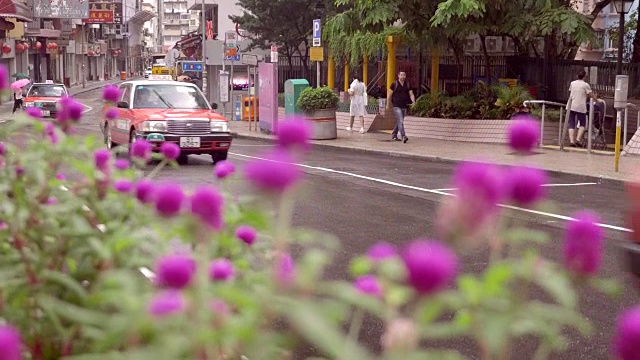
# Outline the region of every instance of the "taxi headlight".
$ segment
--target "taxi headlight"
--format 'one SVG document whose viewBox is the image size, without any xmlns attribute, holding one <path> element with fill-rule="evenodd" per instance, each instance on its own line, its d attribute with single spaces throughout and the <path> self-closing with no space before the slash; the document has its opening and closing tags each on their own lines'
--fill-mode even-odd
<svg viewBox="0 0 640 360">
<path fill-rule="evenodd" d="M 211 124 L 211 131 L 214 132 L 227 132 L 228 130 L 227 124 L 226 122 L 216 121 L 212 121 Z"/>
<path fill-rule="evenodd" d="M 25 105 L 25 107 L 32 107 L 34 106 L 34 102 L 27 102 L 23 105 Z"/>
<path fill-rule="evenodd" d="M 166 132 L 167 128 L 166 121 L 146 121 L 142 123 L 142 131 L 147 132 Z"/>
</svg>

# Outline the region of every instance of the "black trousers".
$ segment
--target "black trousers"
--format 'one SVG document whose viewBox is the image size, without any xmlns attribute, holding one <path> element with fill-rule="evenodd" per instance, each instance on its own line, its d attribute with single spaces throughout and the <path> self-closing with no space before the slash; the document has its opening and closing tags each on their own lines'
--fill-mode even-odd
<svg viewBox="0 0 640 360">
<path fill-rule="evenodd" d="M 16 99 L 15 101 L 14 99 L 13 113 L 15 113 L 15 112 L 19 107 L 22 108 L 23 100 L 21 99 Z"/>
</svg>

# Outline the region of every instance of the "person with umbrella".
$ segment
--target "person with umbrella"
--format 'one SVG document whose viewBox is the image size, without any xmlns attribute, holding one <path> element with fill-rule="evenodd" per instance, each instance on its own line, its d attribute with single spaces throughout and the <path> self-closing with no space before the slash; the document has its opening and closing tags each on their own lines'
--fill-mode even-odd
<svg viewBox="0 0 640 360">
<path fill-rule="evenodd" d="M 22 80 L 18 80 L 11 84 L 10 88 L 14 91 L 14 101 L 13 114 L 19 108 L 23 109 L 23 99 L 22 88 L 31 82 L 30 81 L 29 79 L 20 79 Z"/>
</svg>

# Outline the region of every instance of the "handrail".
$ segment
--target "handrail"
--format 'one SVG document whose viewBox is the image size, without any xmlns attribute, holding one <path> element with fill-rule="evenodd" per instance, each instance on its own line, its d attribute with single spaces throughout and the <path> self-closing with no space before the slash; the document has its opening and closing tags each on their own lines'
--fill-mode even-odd
<svg viewBox="0 0 640 360">
<path fill-rule="evenodd" d="M 542 100 L 525 100 L 523 104 L 526 106 L 529 104 L 538 104 L 549 105 L 562 106 L 566 106 L 566 104 L 559 103 L 550 101 Z"/>
<path fill-rule="evenodd" d="M 632 103 L 627 103 L 626 105 L 624 117 L 624 136 L 623 147 L 626 146 L 627 140 L 627 135 L 628 115 L 628 108 L 630 107 L 634 108 L 638 110 L 637 115 L 637 129 L 640 129 L 640 107 Z"/>
<path fill-rule="evenodd" d="M 541 132 L 540 135 L 540 142 L 539 146 L 542 147 L 544 139 L 544 133 L 545 111 L 547 105 L 560 107 L 560 122 L 558 132 L 559 141 L 559 145 L 562 149 L 562 140 L 561 136 L 564 111 L 563 111 L 566 104 L 543 100 L 525 100 L 523 103 L 524 106 L 528 106 L 530 104 L 542 104 Z"/>
</svg>

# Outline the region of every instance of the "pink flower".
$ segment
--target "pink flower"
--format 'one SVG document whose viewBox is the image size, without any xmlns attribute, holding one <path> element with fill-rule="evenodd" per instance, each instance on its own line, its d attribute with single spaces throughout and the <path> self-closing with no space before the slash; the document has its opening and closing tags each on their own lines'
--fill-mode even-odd
<svg viewBox="0 0 640 360">
<path fill-rule="evenodd" d="M 134 157 L 139 158 L 143 160 L 148 161 L 151 156 L 152 146 L 148 141 L 141 139 L 137 139 L 133 144 L 131 148 L 131 155 Z"/>
<path fill-rule="evenodd" d="M 212 281 L 224 281 L 229 280 L 233 276 L 234 272 L 234 268 L 232 262 L 226 259 L 219 259 L 211 262 L 209 269 L 209 276 Z"/>
<path fill-rule="evenodd" d="M 71 97 L 67 96 L 61 99 L 59 103 L 60 105 L 60 110 L 56 114 L 56 118 L 59 122 L 63 124 L 69 121 L 78 122 L 81 118 L 85 108 L 82 104 Z"/>
<path fill-rule="evenodd" d="M 5 90 L 9 88 L 9 72 L 6 66 L 4 65 L 0 65 L 0 90 Z"/>
<path fill-rule="evenodd" d="M 224 200 L 221 194 L 215 189 L 211 187 L 199 187 L 193 194 L 191 198 L 191 212 L 195 215 L 202 221 L 214 229 L 218 229 L 222 228 L 223 222 L 223 210 Z"/>
<path fill-rule="evenodd" d="M 248 245 L 252 245 L 255 241 L 257 236 L 257 233 L 255 229 L 249 226 L 243 225 L 242 225 L 237 228 L 236 233 L 236 237 Z"/>
<path fill-rule="evenodd" d="M 113 84 L 108 84 L 110 85 L 106 85 L 103 89 L 103 98 L 104 100 L 109 102 L 116 103 L 120 98 L 120 91 L 117 86 Z"/>
<path fill-rule="evenodd" d="M 8 226 L 6 222 L 0 222 L 0 231 L 2 231 L 8 229 Z"/>
<path fill-rule="evenodd" d="M 179 213 L 185 200 L 185 196 L 180 186 L 176 184 L 166 184 L 158 187 L 155 191 L 154 200 L 155 200 L 156 210 L 163 216 L 167 217 L 175 215 Z"/>
<path fill-rule="evenodd" d="M 111 154 L 108 150 L 104 149 L 100 149 L 94 152 L 94 160 L 96 168 L 102 171 L 106 171 L 108 169 L 110 158 L 111 160 Z"/>
<path fill-rule="evenodd" d="M 375 276 L 371 275 L 365 275 L 355 280 L 354 285 L 355 289 L 362 293 L 374 296 L 374 297 L 378 297 L 382 296 L 382 287 Z"/>
<path fill-rule="evenodd" d="M 0 156 L 4 156 L 6 153 L 6 149 L 4 143 L 0 142 Z"/>
<path fill-rule="evenodd" d="M 176 289 L 181 289 L 187 287 L 192 280 L 196 269 L 196 262 L 190 257 L 179 254 L 170 254 L 162 257 L 157 260 L 155 266 L 155 272 L 158 286 Z"/>
<path fill-rule="evenodd" d="M 22 343 L 21 337 L 19 331 L 12 326 L 8 325 L 0 325 L 0 359 L 5 360 L 18 360 L 22 359 L 21 351 Z M 0 73 L 3 68 L 5 66 L 0 66 Z"/>
<path fill-rule="evenodd" d="M 308 149 L 312 130 L 309 124 L 303 120 L 298 119 L 294 120 L 279 122 L 277 132 L 278 138 L 278 143 L 280 147 L 288 149 L 295 148 Z"/>
<path fill-rule="evenodd" d="M 153 196 L 154 186 L 152 182 L 143 179 L 136 183 L 136 197 L 140 202 L 145 203 L 149 203 L 153 201 Z"/>
<path fill-rule="evenodd" d="M 133 184 L 130 180 L 126 179 L 118 179 L 114 184 L 114 189 L 119 192 L 124 193 L 128 193 L 132 191 L 133 189 Z"/>
<path fill-rule="evenodd" d="M 151 301 L 148 307 L 148 311 L 152 316 L 160 317 L 181 312 L 186 308 L 186 301 L 181 293 L 177 291 L 165 291 L 154 297 Z"/>
<path fill-rule="evenodd" d="M 577 212 L 573 217 L 575 220 L 568 223 L 565 231 L 563 252 L 564 256 L 564 264 L 566 268 L 578 274 L 587 275 L 591 275 L 597 272 L 600 268 L 603 249 L 602 239 L 603 235 L 601 229 L 598 225 L 599 219 L 595 213 L 588 211 Z"/>
<path fill-rule="evenodd" d="M 392 245 L 386 242 L 379 242 L 371 247 L 368 251 L 367 255 L 371 260 L 376 261 L 381 261 L 396 255 L 396 248 Z"/>
<path fill-rule="evenodd" d="M 110 120 L 116 119 L 118 115 L 118 112 L 116 108 L 111 108 L 106 112 L 105 117 Z"/>
<path fill-rule="evenodd" d="M 66 176 L 62 173 L 59 173 L 55 175 L 56 179 L 63 181 L 66 180 Z"/>
<path fill-rule="evenodd" d="M 526 115 L 514 118 L 508 129 L 508 135 L 509 145 L 516 151 L 524 153 L 529 153 L 539 143 L 540 137 L 540 124 L 530 116 Z"/>
<path fill-rule="evenodd" d="M 614 338 L 614 352 L 617 357 L 615 358 L 622 360 L 636 360 L 640 359 L 640 305 L 624 312 L 617 320 L 616 332 Z"/>
<path fill-rule="evenodd" d="M 277 260 L 276 269 L 276 274 L 275 274 L 277 282 L 282 285 L 287 286 L 291 285 L 294 281 L 296 276 L 296 272 L 295 265 L 293 260 L 289 254 L 283 254 L 278 256 Z"/>
<path fill-rule="evenodd" d="M 15 169 L 16 174 L 17 176 L 21 176 L 23 175 L 25 171 L 24 168 L 23 168 L 19 166 L 18 165 Z"/>
<path fill-rule="evenodd" d="M 53 145 L 57 144 L 59 140 L 57 135 L 55 131 L 55 127 L 52 122 L 47 122 L 45 126 L 45 134 L 49 139 L 49 140 Z"/>
<path fill-rule="evenodd" d="M 228 315 L 229 314 L 231 310 L 229 306 L 226 302 L 223 301 L 218 299 L 215 299 L 210 302 L 210 309 L 216 314 L 222 316 Z"/>
<path fill-rule="evenodd" d="M 408 275 L 407 281 L 418 293 L 428 295 L 440 290 L 447 286 L 455 277 L 457 273 L 458 261 L 456 256 L 449 248 L 437 241 L 422 239 L 418 239 L 407 245 L 404 249 L 402 256 Z"/>
<path fill-rule="evenodd" d="M 25 113 L 29 116 L 36 119 L 42 119 L 43 117 L 41 109 L 37 107 L 28 107 L 25 109 Z"/>
<path fill-rule="evenodd" d="M 174 160 L 178 158 L 180 154 L 180 147 L 176 144 L 169 142 L 165 142 L 161 145 L 160 150 L 164 157 L 170 160 Z"/>
<path fill-rule="evenodd" d="M 300 169 L 294 164 L 291 156 L 286 151 L 278 150 L 266 155 L 264 159 L 253 160 L 247 163 L 244 168 L 244 175 L 246 179 L 259 189 L 266 191 L 280 193 L 286 190 L 295 184 L 302 176 Z"/>
<path fill-rule="evenodd" d="M 505 174 L 507 187 L 510 198 L 516 203 L 523 206 L 528 206 L 533 204 L 545 196 L 546 191 L 543 185 L 547 183 L 546 173 L 539 169 L 522 166 L 512 168 Z"/>
<path fill-rule="evenodd" d="M 58 199 L 54 197 L 50 197 L 50 199 L 49 197 L 46 204 L 49 205 L 54 205 L 58 204 Z"/>
<path fill-rule="evenodd" d="M 115 167 L 119 170 L 125 170 L 130 167 L 130 163 L 128 160 L 124 159 L 117 159 L 115 162 Z"/>
<path fill-rule="evenodd" d="M 235 167 L 233 163 L 229 161 L 225 160 L 217 162 L 214 168 L 214 174 L 217 178 L 222 179 L 227 177 L 231 175 L 235 172 Z"/>
</svg>

